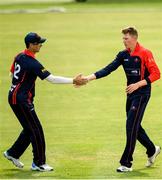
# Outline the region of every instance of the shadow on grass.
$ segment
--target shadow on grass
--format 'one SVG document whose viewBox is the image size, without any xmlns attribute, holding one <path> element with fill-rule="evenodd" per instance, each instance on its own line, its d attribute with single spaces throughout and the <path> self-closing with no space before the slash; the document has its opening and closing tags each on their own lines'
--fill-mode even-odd
<svg viewBox="0 0 162 180">
<path fill-rule="evenodd" d="M 41 172 L 28 170 L 22 169 L 24 170 L 18 169 L 13 169 L 5 168 L 7 169 L 3 169 L 0 173 L 0 179 L 16 179 L 14 178 L 19 179 L 35 179 L 48 178 L 46 179 L 51 178 L 60 178 L 55 176 L 54 171 L 48 172 Z"/>
<path fill-rule="evenodd" d="M 129 179 L 134 178 L 139 178 L 140 176 L 140 179 L 145 178 L 152 178 L 148 172 L 149 169 L 156 169 L 156 167 L 152 167 L 148 168 L 144 168 L 138 169 L 133 169 L 133 171 L 132 172 L 124 173 L 119 173 L 118 179 L 119 178 L 129 178 L 127 179 L 131 178 Z"/>
</svg>

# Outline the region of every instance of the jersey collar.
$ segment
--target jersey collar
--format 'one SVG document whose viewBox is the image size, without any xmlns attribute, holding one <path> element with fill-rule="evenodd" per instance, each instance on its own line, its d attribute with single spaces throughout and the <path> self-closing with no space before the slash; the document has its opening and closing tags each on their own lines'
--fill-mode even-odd
<svg viewBox="0 0 162 180">
<path fill-rule="evenodd" d="M 131 53 L 132 54 L 131 55 L 138 51 L 139 51 L 140 47 L 141 47 L 139 43 L 137 42 L 136 46 L 133 52 L 132 53 L 131 52 L 129 47 L 127 50 L 130 54 Z"/>
<path fill-rule="evenodd" d="M 35 58 L 35 54 L 27 49 L 26 48 L 23 52 L 24 54 L 29 56 L 33 58 Z"/>
</svg>

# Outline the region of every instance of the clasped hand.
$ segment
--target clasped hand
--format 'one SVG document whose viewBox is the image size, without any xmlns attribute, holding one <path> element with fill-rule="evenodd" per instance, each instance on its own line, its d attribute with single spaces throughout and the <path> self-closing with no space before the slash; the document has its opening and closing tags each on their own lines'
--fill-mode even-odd
<svg viewBox="0 0 162 180">
<path fill-rule="evenodd" d="M 79 87 L 87 84 L 88 83 L 88 79 L 84 76 L 81 74 L 77 75 L 73 80 L 73 83 L 75 87 Z"/>
</svg>

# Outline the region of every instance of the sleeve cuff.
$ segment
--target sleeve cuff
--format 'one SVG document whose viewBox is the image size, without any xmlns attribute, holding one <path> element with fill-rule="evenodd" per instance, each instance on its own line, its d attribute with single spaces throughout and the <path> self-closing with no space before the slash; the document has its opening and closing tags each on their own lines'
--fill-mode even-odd
<svg viewBox="0 0 162 180">
<path fill-rule="evenodd" d="M 100 77 L 98 72 L 94 73 L 94 74 L 96 77 L 96 79 L 99 79 Z"/>
</svg>

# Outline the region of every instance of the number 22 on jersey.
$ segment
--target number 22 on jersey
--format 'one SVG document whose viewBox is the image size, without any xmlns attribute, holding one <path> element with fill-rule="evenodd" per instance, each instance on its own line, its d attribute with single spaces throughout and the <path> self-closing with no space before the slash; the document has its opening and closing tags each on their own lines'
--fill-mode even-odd
<svg viewBox="0 0 162 180">
<path fill-rule="evenodd" d="M 17 79 L 19 79 L 18 74 L 20 72 L 21 68 L 19 64 L 15 63 L 14 78 Z"/>
</svg>

